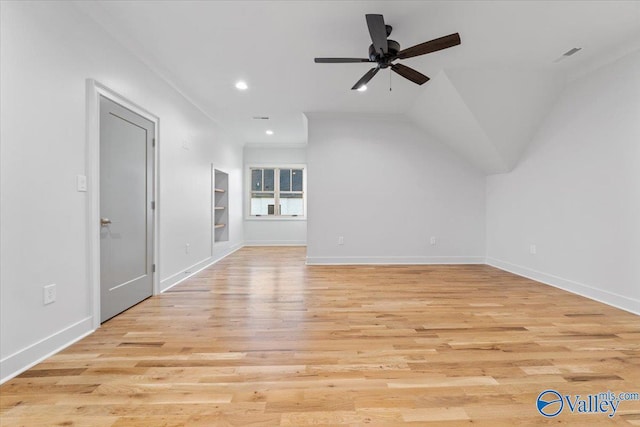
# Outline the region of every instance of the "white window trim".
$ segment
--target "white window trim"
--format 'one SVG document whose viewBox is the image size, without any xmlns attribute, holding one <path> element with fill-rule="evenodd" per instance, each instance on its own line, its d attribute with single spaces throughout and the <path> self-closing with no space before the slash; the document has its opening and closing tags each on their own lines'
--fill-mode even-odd
<svg viewBox="0 0 640 427">
<path fill-rule="evenodd" d="M 249 164 L 245 164 L 244 207 L 244 219 L 248 221 L 307 221 L 307 164 L 291 163 L 251 163 Z M 303 192 L 304 214 L 303 216 L 271 216 L 267 215 L 263 216 L 253 216 L 250 214 L 251 192 L 251 170 L 256 168 L 263 168 L 268 169 L 272 168 L 277 169 L 303 169 Z"/>
</svg>

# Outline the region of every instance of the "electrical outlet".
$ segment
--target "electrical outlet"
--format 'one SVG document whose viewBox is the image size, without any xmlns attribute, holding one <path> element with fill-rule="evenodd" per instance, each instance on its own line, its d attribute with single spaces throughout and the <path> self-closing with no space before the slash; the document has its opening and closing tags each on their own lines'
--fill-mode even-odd
<svg viewBox="0 0 640 427">
<path fill-rule="evenodd" d="M 344 238 L 343 236 L 339 236 L 338 239 L 338 245 L 344 245 Z"/>
<path fill-rule="evenodd" d="M 43 289 L 43 301 L 44 305 L 50 304 L 56 301 L 56 284 L 49 284 L 51 285 L 44 286 Z"/>
<path fill-rule="evenodd" d="M 436 238 L 437 237 L 433 236 L 430 239 L 430 244 L 432 245 L 436 245 Z"/>
<path fill-rule="evenodd" d="M 535 244 L 531 244 L 530 247 L 530 254 L 534 254 L 534 256 L 537 252 L 537 248 Z"/>
</svg>

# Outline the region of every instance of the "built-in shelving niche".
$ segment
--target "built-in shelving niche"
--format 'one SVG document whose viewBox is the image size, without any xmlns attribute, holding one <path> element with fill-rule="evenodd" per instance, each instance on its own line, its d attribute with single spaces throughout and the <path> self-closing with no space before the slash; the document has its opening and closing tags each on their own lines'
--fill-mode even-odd
<svg viewBox="0 0 640 427">
<path fill-rule="evenodd" d="M 229 195 L 228 191 L 229 189 L 228 174 L 212 167 L 213 173 L 213 214 L 214 242 L 229 241 L 229 202 Z"/>
</svg>

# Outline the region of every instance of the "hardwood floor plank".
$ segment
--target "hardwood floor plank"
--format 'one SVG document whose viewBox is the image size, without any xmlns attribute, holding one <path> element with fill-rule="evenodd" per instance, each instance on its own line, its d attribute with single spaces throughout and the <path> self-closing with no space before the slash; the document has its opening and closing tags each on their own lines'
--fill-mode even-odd
<svg viewBox="0 0 640 427">
<path fill-rule="evenodd" d="M 484 265 L 394 266 L 305 266 L 305 248 L 260 248 L 244 248 L 163 294 L 147 300 L 105 323 L 98 331 L 0 386 L 0 425 L 5 426 L 308 426 L 449 426 L 640 425 L 640 401 L 622 401 L 615 416 L 563 412 L 555 418 L 545 418 L 535 409 L 538 394 L 549 388 L 570 396 L 607 392 L 640 392 L 640 320 L 638 316 Z"/>
<path fill-rule="evenodd" d="M 451 408 L 433 408 L 411 409 L 404 409 L 400 411 L 404 421 L 424 421 L 428 422 L 435 421 L 460 420 L 468 420 L 469 417 L 464 409 L 459 407 L 455 407 Z"/>
</svg>

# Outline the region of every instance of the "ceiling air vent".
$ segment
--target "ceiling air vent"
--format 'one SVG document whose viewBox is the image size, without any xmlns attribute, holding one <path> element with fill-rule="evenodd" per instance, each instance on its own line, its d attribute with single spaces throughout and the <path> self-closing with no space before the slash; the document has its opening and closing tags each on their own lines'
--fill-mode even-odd
<svg viewBox="0 0 640 427">
<path fill-rule="evenodd" d="M 567 57 L 572 55 L 576 53 L 582 49 L 583 48 L 573 48 L 563 54 L 563 56 Z"/>
<path fill-rule="evenodd" d="M 566 52 L 561 56 L 554 61 L 555 63 L 559 62 L 564 59 L 573 55 L 582 49 L 583 48 L 577 48 L 575 47 Z"/>
</svg>

